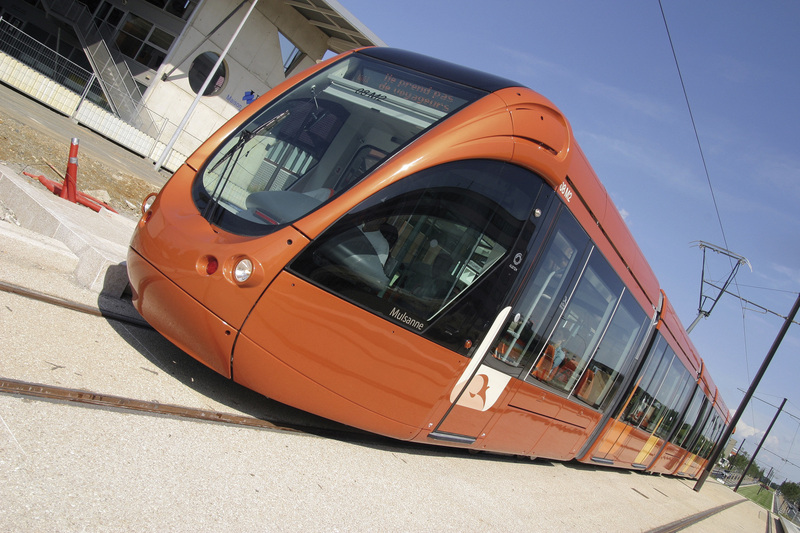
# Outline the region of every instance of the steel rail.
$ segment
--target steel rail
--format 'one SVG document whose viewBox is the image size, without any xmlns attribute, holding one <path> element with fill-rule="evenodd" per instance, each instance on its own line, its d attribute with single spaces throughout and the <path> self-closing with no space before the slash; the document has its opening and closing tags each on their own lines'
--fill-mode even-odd
<svg viewBox="0 0 800 533">
<path fill-rule="evenodd" d="M 217 411 L 200 409 L 156 402 L 140 400 L 113 395 L 22 381 L 4 378 L 0 378 L 0 393 L 57 401 L 83 404 L 112 409 L 142 412 L 149 414 L 206 421 L 246 427 L 303 433 L 302 430 L 280 426 L 268 421 L 253 417 Z"/>
<path fill-rule="evenodd" d="M 745 498 L 725 504 L 700 512 L 659 527 L 648 530 L 646 533 L 673 533 L 687 528 L 714 515 L 724 511 L 734 506 L 750 500 Z"/>
<path fill-rule="evenodd" d="M 7 292 L 53 305 L 95 316 L 111 319 L 147 329 L 154 329 L 143 319 L 138 317 L 134 317 L 108 310 L 103 310 L 99 308 L 47 294 L 31 289 L 2 281 L 0 281 L 0 291 Z"/>
</svg>

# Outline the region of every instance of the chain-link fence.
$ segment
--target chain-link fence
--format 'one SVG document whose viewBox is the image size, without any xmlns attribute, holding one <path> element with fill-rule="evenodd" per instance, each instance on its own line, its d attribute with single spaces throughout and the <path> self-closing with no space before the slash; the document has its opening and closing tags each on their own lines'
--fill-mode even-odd
<svg viewBox="0 0 800 533">
<path fill-rule="evenodd" d="M 0 50 L 43 75 L 104 109 L 109 112 L 113 111 L 93 73 L 85 69 L 49 48 L 8 22 L 0 18 Z"/>
</svg>

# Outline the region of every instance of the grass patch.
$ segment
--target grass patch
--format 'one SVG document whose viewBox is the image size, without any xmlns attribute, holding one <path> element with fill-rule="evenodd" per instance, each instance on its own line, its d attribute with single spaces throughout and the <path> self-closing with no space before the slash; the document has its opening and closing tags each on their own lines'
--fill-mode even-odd
<svg viewBox="0 0 800 533">
<path fill-rule="evenodd" d="M 738 493 L 768 510 L 771 510 L 773 495 L 772 490 L 766 489 L 760 489 L 759 485 L 752 485 L 739 488 Z"/>
</svg>

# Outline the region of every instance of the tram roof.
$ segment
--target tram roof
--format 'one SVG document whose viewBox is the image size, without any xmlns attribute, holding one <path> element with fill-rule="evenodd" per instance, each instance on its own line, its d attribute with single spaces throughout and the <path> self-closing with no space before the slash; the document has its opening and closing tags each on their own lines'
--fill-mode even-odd
<svg viewBox="0 0 800 533">
<path fill-rule="evenodd" d="M 359 53 L 398 65 L 428 73 L 471 87 L 483 90 L 488 92 L 492 92 L 509 87 L 522 87 L 523 85 L 508 79 L 481 71 L 405 50 L 386 47 L 376 47 L 359 50 Z"/>
</svg>

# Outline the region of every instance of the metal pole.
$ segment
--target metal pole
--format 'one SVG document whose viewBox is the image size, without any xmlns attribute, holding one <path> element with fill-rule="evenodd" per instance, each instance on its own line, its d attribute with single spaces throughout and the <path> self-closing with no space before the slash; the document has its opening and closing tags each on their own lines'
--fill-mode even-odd
<svg viewBox="0 0 800 533">
<path fill-rule="evenodd" d="M 78 103 L 70 118 L 75 121 L 77 121 L 76 117 L 81 106 L 84 102 L 87 97 L 92 85 L 95 81 L 96 73 L 92 72 L 92 73 L 81 95 Z"/>
<path fill-rule="evenodd" d="M 735 455 L 738 457 L 740 451 L 743 446 L 744 442 L 746 442 L 746 439 L 743 439 L 742 442 L 736 452 Z"/>
<path fill-rule="evenodd" d="M 204 39 L 194 47 L 191 51 L 186 54 L 184 58 L 177 62 L 170 71 L 162 75 L 162 81 L 166 81 L 182 63 L 190 57 L 222 27 L 248 0 L 242 0 L 242 2 L 229 13 L 220 23 L 206 35 Z"/>
<path fill-rule="evenodd" d="M 697 316 L 691 325 L 686 330 L 687 334 L 690 334 L 695 327 L 700 321 L 702 318 L 706 318 L 710 315 L 707 312 L 700 310 Z"/>
<path fill-rule="evenodd" d="M 770 424 L 763 437 L 759 443 L 742 475 L 734 489 L 734 492 L 737 492 L 742 482 L 754 460 L 761 448 L 772 428 L 774 424 L 781 412 L 787 400 L 785 397 L 778 410 L 774 416 Z"/>
<path fill-rule="evenodd" d="M 710 457 L 705 469 L 702 473 L 695 485 L 694 490 L 699 492 L 731 435 L 743 412 L 753 395 L 765 372 L 776 352 L 795 317 L 800 307 L 800 292 L 791 311 L 787 317 L 754 379 L 724 433 L 720 438 Z"/>
<path fill-rule="evenodd" d="M 258 0 L 253 0 L 250 7 L 216 62 L 186 113 L 181 122 L 156 163 L 155 168 L 157 171 L 162 166 L 172 148 L 183 130 L 209 84 L 216 73 L 219 66 L 222 62 L 246 21 L 257 4 Z"/>
</svg>

